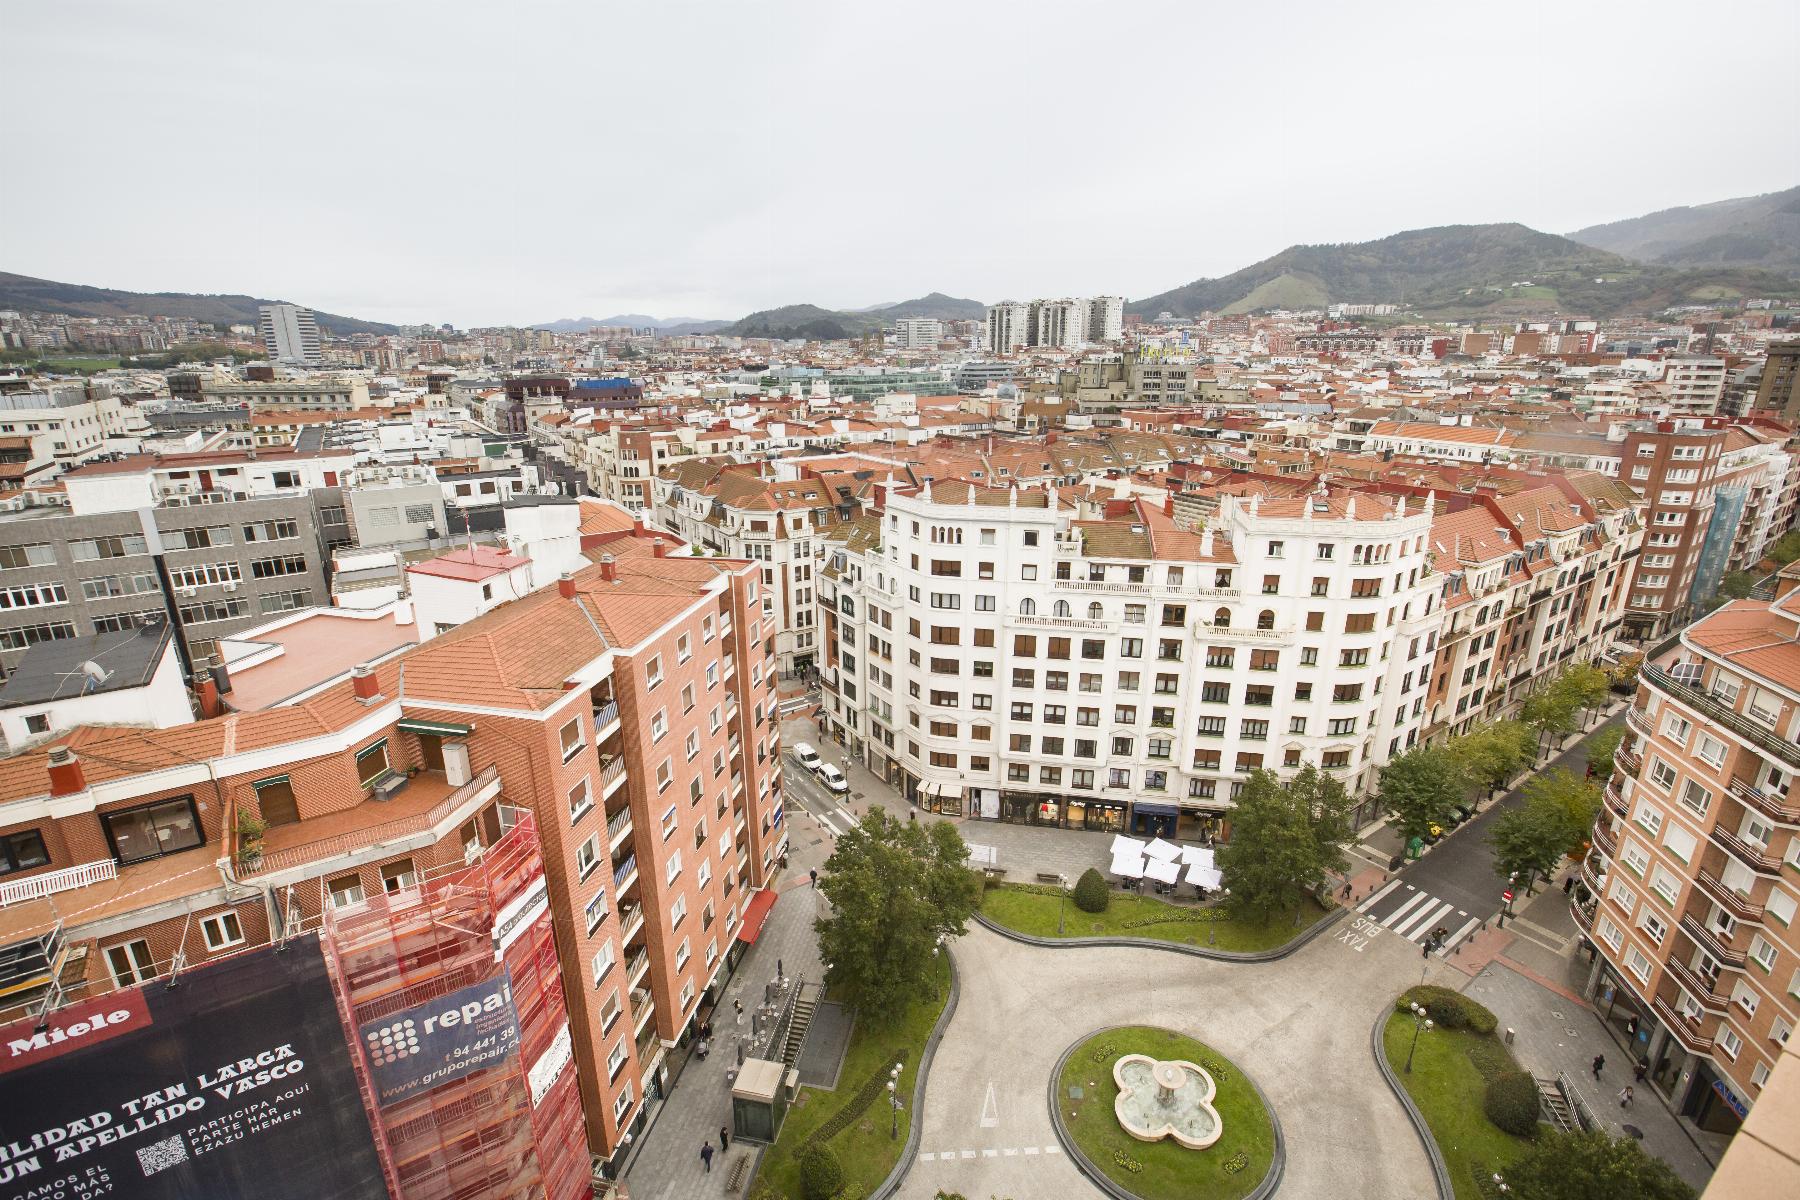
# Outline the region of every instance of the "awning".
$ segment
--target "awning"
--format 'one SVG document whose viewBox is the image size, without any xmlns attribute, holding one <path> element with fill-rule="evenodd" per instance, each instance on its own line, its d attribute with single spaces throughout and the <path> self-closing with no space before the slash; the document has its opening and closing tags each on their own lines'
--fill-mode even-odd
<svg viewBox="0 0 1800 1200">
<path fill-rule="evenodd" d="M 773 889 L 765 888 L 756 892 L 751 898 L 746 908 L 737 936 L 739 941 L 749 944 L 754 944 L 769 914 L 777 899 L 777 894 Z"/>
<path fill-rule="evenodd" d="M 1177 882 L 1180 874 L 1180 868 L 1177 863 L 1170 861 L 1154 861 L 1147 864 L 1145 874 L 1149 877 L 1162 883 L 1173 884 Z"/>
<path fill-rule="evenodd" d="M 1180 811 L 1177 805 L 1137 801 L 1134 806 L 1134 813 L 1141 815 L 1170 816 L 1178 816 Z"/>
<path fill-rule="evenodd" d="M 963 793 L 963 787 L 959 784 L 945 783 L 928 780 L 919 780 L 917 791 L 921 796 L 958 797 Z"/>
<path fill-rule="evenodd" d="M 402 719 L 396 723 L 396 729 L 417 734 L 443 736 L 464 736 L 472 732 L 473 725 L 409 719 Z"/>
</svg>

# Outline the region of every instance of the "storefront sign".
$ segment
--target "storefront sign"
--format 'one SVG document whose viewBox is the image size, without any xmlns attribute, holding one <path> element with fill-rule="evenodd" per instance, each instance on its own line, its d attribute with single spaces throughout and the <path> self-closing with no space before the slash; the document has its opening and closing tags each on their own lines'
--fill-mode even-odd
<svg viewBox="0 0 1800 1200">
<path fill-rule="evenodd" d="M 504 906 L 496 916 L 493 931 L 496 961 L 500 961 L 506 949 L 529 930 L 538 917 L 548 911 L 547 881 L 540 874 L 527 889 Z"/>
<path fill-rule="evenodd" d="M 511 997 L 509 972 L 503 971 L 492 979 L 363 1025 L 358 1032 L 381 1107 L 480 1069 L 498 1064 L 517 1052 L 519 1039 L 517 1016 Z"/>
<path fill-rule="evenodd" d="M 1712 1083 L 1713 1089 L 1724 1101 L 1740 1119 L 1746 1117 L 1749 1109 L 1748 1104 L 1734 1093 L 1722 1078 L 1715 1077 Z"/>
<path fill-rule="evenodd" d="M 59 1011 L 40 1036 L 29 1019 L 0 1030 L 0 1054 L 13 1064 L 0 1089 L 0 1200 L 125 1198 L 129 1200 L 186 1200 L 198 1197 L 256 1197 L 260 1200 L 357 1200 L 387 1194 L 316 935 L 184 971 L 175 987 L 159 981 Z"/>
</svg>

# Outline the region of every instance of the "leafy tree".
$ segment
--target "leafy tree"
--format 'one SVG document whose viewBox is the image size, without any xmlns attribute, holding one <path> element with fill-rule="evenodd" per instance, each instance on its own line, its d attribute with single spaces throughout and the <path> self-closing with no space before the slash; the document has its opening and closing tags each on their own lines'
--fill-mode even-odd
<svg viewBox="0 0 1800 1200">
<path fill-rule="evenodd" d="M 1546 736 L 1558 738 L 1574 730 L 1576 710 L 1579 706 L 1567 688 L 1559 687 L 1554 681 L 1550 686 L 1528 697 L 1521 707 L 1521 719 L 1537 736 L 1536 752 L 1541 753 Z"/>
<path fill-rule="evenodd" d="M 1600 809 L 1600 789 L 1595 783 L 1560 768 L 1532 780 L 1525 786 L 1524 804 L 1499 815 L 1488 838 L 1495 851 L 1497 873 L 1521 875 L 1529 889 L 1537 876 L 1550 877 L 1564 857 L 1577 851 L 1585 842 Z"/>
<path fill-rule="evenodd" d="M 1522 1156 L 1502 1172 L 1511 1193 L 1525 1200 L 1695 1200 L 1696 1192 L 1665 1163 L 1645 1153 L 1633 1139 L 1614 1139 L 1603 1132 L 1566 1133 L 1543 1130 Z"/>
<path fill-rule="evenodd" d="M 1384 809 L 1393 816 L 1403 838 L 1426 837 L 1432 824 L 1446 822 L 1457 802 L 1462 798 L 1468 779 L 1464 767 L 1446 747 L 1419 745 L 1391 761 L 1380 770 L 1378 790 Z"/>
<path fill-rule="evenodd" d="M 844 1188 L 844 1172 L 837 1158 L 827 1146 L 815 1145 L 805 1150 L 799 1160 L 799 1174 L 802 1193 L 806 1200 L 833 1200 Z"/>
<path fill-rule="evenodd" d="M 1610 692 L 1610 677 L 1607 672 L 1591 663 L 1584 662 L 1571 665 L 1557 680 L 1554 686 L 1562 691 L 1574 708 L 1580 710 L 1593 710 L 1606 702 Z"/>
<path fill-rule="evenodd" d="M 1349 818 L 1353 807 L 1342 783 L 1308 764 L 1286 784 L 1270 770 L 1256 770 L 1245 783 L 1233 811 L 1231 840 L 1220 849 L 1217 857 L 1233 908 L 1267 921 L 1278 912 L 1293 910 L 1304 894 L 1322 887 L 1327 873 L 1345 869 L 1344 847 L 1355 837 Z"/>
<path fill-rule="evenodd" d="M 1770 547 L 1766 556 L 1779 564 L 1785 565 L 1800 558 L 1800 529 L 1794 529 L 1785 534 Z"/>
<path fill-rule="evenodd" d="M 1107 909 L 1110 899 L 1110 893 L 1104 878 L 1097 869 L 1088 868 L 1078 879 L 1071 893 L 1072 899 L 1077 908 L 1087 913 L 1100 913 Z"/>
<path fill-rule="evenodd" d="M 1718 594 L 1728 600 L 1735 600 L 1748 598 L 1757 585 L 1757 576 L 1747 571 L 1735 571 L 1726 575 L 1720 583 Z"/>
<path fill-rule="evenodd" d="M 890 817 L 881 806 L 873 806 L 861 822 L 840 838 L 820 874 L 818 886 L 831 905 L 831 912 L 815 922 L 821 957 L 827 964 L 827 984 L 851 998 L 860 1017 L 877 1027 L 892 1024 L 916 997 L 932 988 L 932 955 L 940 936 L 959 936 L 979 902 L 979 884 L 966 867 L 967 847 L 957 830 L 947 822 L 902 822 Z"/>
<path fill-rule="evenodd" d="M 1614 769 L 1614 756 L 1622 740 L 1624 732 L 1622 727 L 1615 726 L 1600 731 L 1587 740 L 1587 760 L 1594 773 L 1594 778 L 1603 779 L 1610 776 Z"/>
<path fill-rule="evenodd" d="M 1529 763 L 1533 756 L 1534 744 L 1532 731 L 1518 721 L 1492 722 L 1450 742 L 1449 751 L 1462 765 L 1470 786 L 1491 792 L 1503 787 L 1510 778 Z"/>
</svg>

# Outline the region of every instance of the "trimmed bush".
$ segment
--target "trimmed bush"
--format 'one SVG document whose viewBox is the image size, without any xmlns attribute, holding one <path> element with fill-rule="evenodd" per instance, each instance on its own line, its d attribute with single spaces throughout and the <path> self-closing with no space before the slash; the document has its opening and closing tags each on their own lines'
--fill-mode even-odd
<svg viewBox="0 0 1800 1200">
<path fill-rule="evenodd" d="M 1488 1038 L 1468 1044 L 1467 1056 L 1485 1081 L 1491 1081 L 1503 1075 L 1519 1071 L 1519 1067 L 1512 1055 L 1497 1039 Z"/>
<path fill-rule="evenodd" d="M 801 1187 L 805 1200 L 833 1200 L 844 1187 L 844 1178 L 842 1168 L 835 1155 L 825 1146 L 815 1145 L 807 1150 L 799 1159 L 799 1172 Z"/>
<path fill-rule="evenodd" d="M 1535 1134 L 1539 1120 L 1540 1102 L 1536 1082 L 1528 1072 L 1518 1071 L 1497 1076 L 1487 1084 L 1482 1107 L 1489 1120 L 1502 1131 L 1521 1137 L 1529 1137 Z"/>
<path fill-rule="evenodd" d="M 1456 991 L 1435 985 L 1419 985 L 1409 989 L 1396 1000 L 1396 1010 L 1407 1011 L 1415 1002 L 1426 1008 L 1431 1019 L 1444 1028 L 1453 1029 L 1466 1029 L 1481 1035 L 1491 1035 L 1497 1027 L 1497 1017 L 1486 1007 Z"/>
<path fill-rule="evenodd" d="M 1081 875 L 1072 891 L 1072 899 L 1077 908 L 1087 913 L 1100 913 L 1106 910 L 1110 901 L 1110 894 L 1104 877 L 1095 868 L 1089 868 Z"/>
</svg>

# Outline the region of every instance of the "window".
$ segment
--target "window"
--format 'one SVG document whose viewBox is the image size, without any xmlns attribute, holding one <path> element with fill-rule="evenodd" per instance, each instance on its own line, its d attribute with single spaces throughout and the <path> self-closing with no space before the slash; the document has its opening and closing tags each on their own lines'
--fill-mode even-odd
<svg viewBox="0 0 1800 1200">
<path fill-rule="evenodd" d="M 1755 961 L 1766 971 L 1773 972 L 1777 959 L 1777 948 L 1758 933 L 1752 939 L 1749 953 L 1751 958 Z"/>
<path fill-rule="evenodd" d="M 356 753 L 355 759 L 359 783 L 367 789 L 390 772 L 391 768 L 388 751 L 388 740 L 384 738 Z"/>
<path fill-rule="evenodd" d="M 572 823 L 577 821 L 593 808 L 593 804 L 589 780 L 585 775 L 568 793 L 569 809 Z"/>
<path fill-rule="evenodd" d="M 330 903 L 333 908 L 342 908 L 364 901 L 364 891 L 360 874 L 349 874 L 328 882 L 327 887 Z"/>
<path fill-rule="evenodd" d="M 587 934 L 592 935 L 608 915 L 608 909 L 605 890 L 601 889 L 595 892 L 584 907 Z"/>
<path fill-rule="evenodd" d="M 227 911 L 201 920 L 201 930 L 208 950 L 216 951 L 239 944 L 246 940 L 237 913 L 233 911 Z"/>
<path fill-rule="evenodd" d="M 608 941 L 595 953 L 591 961 L 593 982 L 597 987 L 615 963 L 615 950 L 612 942 Z"/>
<path fill-rule="evenodd" d="M 662 665 L 660 655 L 654 655 L 646 662 L 645 669 L 646 690 L 653 690 L 661 684 L 663 678 Z"/>
<path fill-rule="evenodd" d="M 47 865 L 51 862 L 45 844 L 38 830 L 30 829 L 13 833 L 0 838 L 0 875 Z"/>
<path fill-rule="evenodd" d="M 122 865 L 176 853 L 202 845 L 204 838 L 193 797 L 185 795 L 131 809 L 100 814 L 104 830 L 115 856 Z"/>
<path fill-rule="evenodd" d="M 563 762 L 568 763 L 583 747 L 580 718 L 576 717 L 562 726 L 560 732 L 560 740 Z"/>
<path fill-rule="evenodd" d="M 412 858 L 405 858 L 381 866 L 380 873 L 384 893 L 391 894 L 413 887 L 418 881 Z"/>
<path fill-rule="evenodd" d="M 107 948 L 106 955 L 109 969 L 117 986 L 122 988 L 149 981 L 155 977 L 156 973 L 147 940 L 139 939 L 131 942 Z"/>
<path fill-rule="evenodd" d="M 579 879 L 585 880 L 597 866 L 599 857 L 599 835 L 595 834 L 590 836 L 579 845 L 575 856 Z"/>
</svg>

